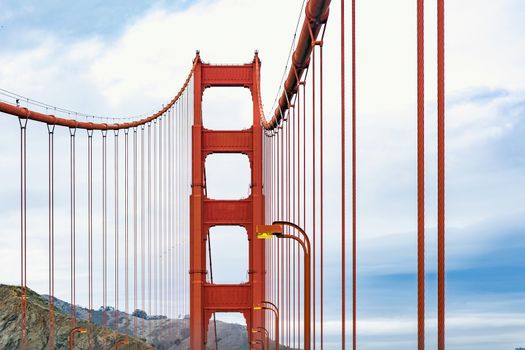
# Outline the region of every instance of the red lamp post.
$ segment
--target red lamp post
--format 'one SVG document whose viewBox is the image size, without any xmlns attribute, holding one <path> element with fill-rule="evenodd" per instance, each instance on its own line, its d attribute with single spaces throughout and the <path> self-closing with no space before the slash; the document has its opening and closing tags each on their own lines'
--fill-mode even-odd
<svg viewBox="0 0 525 350">
<path fill-rule="evenodd" d="M 252 329 L 252 333 L 262 333 L 264 336 L 264 340 L 263 345 L 264 349 L 268 350 L 269 344 L 269 332 L 263 327 L 259 327 Z"/>
<path fill-rule="evenodd" d="M 303 321 L 304 329 L 304 344 L 305 350 L 310 350 L 311 346 L 311 312 L 310 308 L 311 302 L 311 286 L 310 277 L 311 273 L 310 260 L 310 241 L 305 231 L 299 226 L 293 223 L 285 221 L 274 221 L 272 225 L 257 225 L 257 238 L 262 239 L 269 239 L 275 236 L 276 237 L 282 239 L 291 239 L 296 241 L 302 247 L 304 254 L 304 323 Z M 283 225 L 289 226 L 297 230 L 302 235 L 303 240 L 293 235 L 284 234 L 283 229 Z"/>
<path fill-rule="evenodd" d="M 73 350 L 74 346 L 74 335 L 77 333 L 87 333 L 87 329 L 83 327 L 78 326 L 71 329 L 69 335 L 69 346 L 70 350 Z"/>
<path fill-rule="evenodd" d="M 254 310 L 268 310 L 273 312 L 275 316 L 275 346 L 275 350 L 279 350 L 279 311 L 276 305 L 270 302 L 266 301 L 262 301 L 262 304 L 266 304 L 270 306 L 268 306 L 262 305 L 254 307 Z"/>
</svg>

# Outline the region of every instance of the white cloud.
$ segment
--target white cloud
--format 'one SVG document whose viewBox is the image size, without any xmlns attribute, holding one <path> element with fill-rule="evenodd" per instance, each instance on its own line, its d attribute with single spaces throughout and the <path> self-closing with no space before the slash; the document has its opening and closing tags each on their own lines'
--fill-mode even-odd
<svg viewBox="0 0 525 350">
<path fill-rule="evenodd" d="M 262 62 L 262 87 L 265 110 L 269 112 L 283 68 L 301 1 L 259 1 L 222 0 L 213 2 L 199 2 L 182 11 L 170 11 L 158 6 L 130 22 L 116 38 L 96 37 L 63 43 L 55 34 L 35 29 L 39 45 L 29 49 L 0 53 L 0 86 L 52 104 L 100 115 L 136 115 L 155 111 L 175 94 L 188 73 L 196 49 L 200 49 L 203 60 L 212 62 L 235 63 L 252 60 L 254 49 L 259 49 Z M 476 228 L 509 218 L 520 224 L 520 216 L 507 214 L 524 211 L 523 175 L 510 166 L 498 163 L 505 155 L 505 150 L 496 150 L 497 143 L 505 143 L 523 116 L 506 114 L 504 107 L 520 100 L 523 91 L 525 51 L 519 1 L 492 2 L 468 0 L 447 3 L 447 90 L 450 103 L 447 113 L 448 213 L 451 251 L 462 249 L 449 266 L 466 266 L 471 258 L 484 253 L 493 241 L 503 234 L 498 230 L 480 233 Z M 367 272 L 381 271 L 391 273 L 413 271 L 415 265 L 414 254 L 416 216 L 415 195 L 415 3 L 409 1 L 395 2 L 383 0 L 358 4 L 358 172 L 359 258 Z M 334 2 L 325 42 L 325 116 L 326 158 L 325 209 L 327 265 L 338 271 L 340 206 L 339 129 L 338 5 Z M 427 4 L 427 143 L 429 158 L 427 164 L 427 223 L 430 230 L 435 224 L 435 129 L 435 5 Z M 365 319 L 361 327 L 364 336 L 381 332 L 406 335 L 413 326 L 413 320 L 399 319 L 394 323 L 389 319 Z M 503 89 L 509 94 L 481 103 L 453 98 L 473 88 Z M 6 231 L 15 233 L 2 235 L 2 247 L 17 247 L 11 240 L 17 233 L 16 211 L 6 210 L 2 216 Z M 4 151 L 18 142 L 16 122 L 3 120 L 2 127 L 14 131 L 2 141 Z M 3 194 L 17 193 L 18 183 L 13 174 L 2 174 Z M 452 326 L 468 321 L 480 332 L 489 325 L 480 323 L 482 316 L 467 316 L 450 320 Z M 15 153 L 1 156 L 2 167 L 16 168 L 18 160 Z M 38 213 L 40 232 L 45 236 L 46 220 L 45 213 Z M 250 110 L 250 101 L 233 100 L 229 103 L 245 103 L 235 111 Z M 44 169 L 46 156 L 44 146 L 36 157 Z M 34 189 L 46 189 L 46 178 L 35 180 Z M 67 180 L 63 176 L 63 202 L 67 207 Z M 208 108 L 215 111 L 223 100 L 217 98 Z M 228 120 L 228 109 L 223 108 L 217 118 Z M 14 261 L 2 248 L 3 262 Z M 62 168 L 67 171 L 67 154 L 63 152 Z M 40 145 L 45 145 L 46 134 L 42 129 Z M 67 271 L 61 283 L 67 291 Z M 330 280 L 326 283 L 337 288 L 337 281 Z M 431 255 L 434 240 L 431 236 L 429 242 Z M 513 317 L 512 324 L 523 325 Z M 506 315 L 494 315 L 502 321 Z"/>
</svg>

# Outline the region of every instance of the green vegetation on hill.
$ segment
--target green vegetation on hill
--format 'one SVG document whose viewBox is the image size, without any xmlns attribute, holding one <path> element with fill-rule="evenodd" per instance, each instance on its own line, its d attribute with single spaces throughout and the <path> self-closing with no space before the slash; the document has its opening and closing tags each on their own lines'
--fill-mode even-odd
<svg viewBox="0 0 525 350">
<path fill-rule="evenodd" d="M 21 325 L 22 317 L 20 310 L 22 291 L 21 287 L 0 284 L 0 299 L 2 303 L 0 310 L 0 349 L 21 349 Z M 50 336 L 49 317 L 49 306 L 46 299 L 28 288 L 27 293 L 27 349 L 45 349 L 49 347 Z M 76 325 L 92 330 L 87 334 L 75 334 L 75 349 L 88 349 L 88 342 L 90 337 L 94 349 L 114 349 L 115 340 L 119 340 L 126 336 L 110 329 L 94 325 L 90 326 L 86 321 L 78 320 Z M 72 322 L 70 316 L 55 307 L 55 349 L 69 349 L 69 333 Z M 148 345 L 142 340 L 132 337 L 128 337 L 129 345 L 118 346 L 122 349 L 131 349 L 138 345 L 142 349 Z"/>
</svg>

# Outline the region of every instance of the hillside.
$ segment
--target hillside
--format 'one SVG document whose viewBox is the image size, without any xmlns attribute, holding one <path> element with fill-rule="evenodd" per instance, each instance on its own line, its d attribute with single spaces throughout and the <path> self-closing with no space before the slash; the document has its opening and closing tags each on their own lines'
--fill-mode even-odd
<svg viewBox="0 0 525 350">
<path fill-rule="evenodd" d="M 149 344 L 160 350 L 189 350 L 189 319 L 169 319 L 164 316 L 148 316 L 145 312 L 138 310 L 132 316 L 120 311 L 118 320 L 114 319 L 114 310 L 110 307 L 106 314 L 106 327 L 102 327 L 104 311 L 100 310 L 93 310 L 93 340 L 95 349 L 113 349 L 115 340 L 129 334 L 129 348 L 136 344 L 141 344 L 140 348 L 144 348 Z M 21 291 L 20 287 L 0 284 L 0 299 L 2 303 L 0 310 L 0 349 L 20 349 L 21 336 L 20 331 L 21 317 L 20 313 Z M 49 331 L 48 296 L 40 295 L 28 288 L 27 295 L 28 349 L 43 349 L 49 346 Z M 243 350 L 248 349 L 246 327 L 238 324 L 233 324 L 217 321 L 218 349 Z M 69 349 L 69 332 L 71 324 L 70 311 L 70 304 L 55 297 L 55 349 Z M 88 309 L 76 306 L 77 326 L 88 327 Z M 87 349 L 88 341 L 87 335 L 76 334 L 75 339 L 75 349 Z M 208 349 L 215 349 L 215 343 L 213 327 L 210 322 L 208 338 Z M 137 327 L 137 333 L 141 339 L 132 337 L 135 323 Z M 118 323 L 118 334 L 113 330 Z M 129 349 L 124 344 L 120 349 Z"/>
<path fill-rule="evenodd" d="M 21 300 L 21 287 L 0 285 L 0 299 L 2 303 L 0 310 L 0 349 L 21 349 L 21 334 L 20 330 L 21 320 L 20 306 Z M 48 304 L 39 294 L 27 288 L 27 349 L 43 349 L 49 347 L 49 323 Z M 56 308 L 55 317 L 55 349 L 69 349 L 69 332 L 71 324 L 71 320 L 69 316 Z M 93 344 L 95 349 L 113 349 L 116 339 L 121 339 L 122 334 L 117 334 L 111 330 L 103 327 L 93 326 Z M 75 337 L 75 349 L 88 349 L 88 335 L 78 334 Z M 147 346 L 143 341 L 133 337 L 129 337 L 129 345 L 119 346 L 120 349 L 130 349 L 139 344 L 141 349 Z M 88 328 L 87 322 L 79 320 L 76 325 Z"/>
</svg>

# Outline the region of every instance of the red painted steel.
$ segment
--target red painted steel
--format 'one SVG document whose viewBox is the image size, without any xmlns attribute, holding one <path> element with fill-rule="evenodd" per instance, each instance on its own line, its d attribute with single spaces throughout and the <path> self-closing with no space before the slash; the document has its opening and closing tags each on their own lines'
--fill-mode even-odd
<svg viewBox="0 0 525 350">
<path fill-rule="evenodd" d="M 71 119 L 67 119 L 41 113 L 6 103 L 0 101 L 0 111 L 9 114 L 20 117 L 20 118 L 33 120 L 53 125 L 58 125 L 75 129 L 100 130 L 112 130 L 127 129 L 143 125 L 155 120 L 165 114 L 179 99 L 187 87 L 194 73 L 196 63 L 195 61 L 185 82 L 177 94 L 166 106 L 156 113 L 142 119 L 130 122 L 109 124 L 103 123 L 84 122 Z"/>
<path fill-rule="evenodd" d="M 284 83 L 284 90 L 281 96 L 270 120 L 266 120 L 263 111 L 260 112 L 261 122 L 264 128 L 268 130 L 272 130 L 279 126 L 281 120 L 286 115 L 286 111 L 290 108 L 290 103 L 297 92 L 303 72 L 307 69 L 310 63 L 310 58 L 314 45 L 315 39 L 318 35 L 323 25 L 328 19 L 330 0 L 309 0 L 306 6 L 306 15 L 303 22 L 297 45 L 292 57 L 292 64 L 288 72 L 286 81 Z"/>
<path fill-rule="evenodd" d="M 438 0 L 437 5 L 438 26 L 437 30 L 438 36 L 437 40 L 438 76 L 438 173 L 438 350 L 445 350 L 445 50 L 444 43 L 445 39 L 444 26 L 445 19 L 444 8 L 444 0 Z"/>
<path fill-rule="evenodd" d="M 425 156 L 424 147 L 424 0 L 418 0 L 417 3 L 417 192 L 418 222 L 417 226 L 418 266 L 418 350 L 425 350 L 425 216 L 424 218 L 425 211 L 424 160 Z"/>
<path fill-rule="evenodd" d="M 357 134 L 356 121 L 357 117 L 356 112 L 357 99 L 356 82 L 356 0 L 352 0 L 352 86 L 352 311 L 352 346 L 353 350 L 357 350 Z M 344 33 L 344 10 L 342 13 L 342 24 L 341 29 Z M 342 42 L 343 62 L 344 60 L 344 35 L 342 36 Z M 343 95 L 343 106 L 344 104 L 344 93 Z M 342 78 L 344 84 L 344 74 Z"/>
<path fill-rule="evenodd" d="M 214 312 L 241 312 L 246 319 L 248 330 L 264 326 L 264 314 L 253 312 L 253 306 L 259 304 L 265 298 L 265 257 L 264 242 L 256 239 L 256 225 L 263 223 L 264 213 L 264 200 L 262 192 L 262 130 L 259 120 L 260 102 L 258 90 L 258 69 L 260 62 L 257 53 L 252 63 L 241 65 L 215 65 L 203 63 L 197 53 L 194 68 L 194 123 L 192 131 L 193 142 L 192 159 L 192 188 L 190 212 L 191 217 L 190 238 L 190 306 L 190 347 L 195 350 L 205 349 L 207 338 L 207 331 L 209 319 Z M 218 285 L 206 282 L 206 243 L 208 230 L 215 225 L 236 225 L 244 227 L 247 231 L 249 244 L 249 281 L 243 284 L 229 285 Z M 206 130 L 202 125 L 202 97 L 205 89 L 218 86 L 245 87 L 252 91 L 253 113 L 253 125 L 250 129 L 241 131 L 218 131 Z M 251 194 L 246 200 L 211 200 L 205 195 L 204 163 L 207 155 L 214 153 L 243 153 L 249 157 L 251 168 Z M 261 336 L 248 331 L 249 342 Z"/>
<path fill-rule="evenodd" d="M 27 120 L 19 119 L 20 127 L 20 156 L 20 196 L 20 248 L 21 252 L 20 256 L 21 262 L 20 266 L 21 282 L 21 349 L 23 350 L 27 348 L 27 131 Z"/>
<path fill-rule="evenodd" d="M 134 267 L 134 307 L 137 308 L 137 126 L 141 126 L 141 201 L 145 201 L 145 182 L 144 128 L 148 125 L 147 163 L 148 195 L 148 312 L 152 312 L 152 299 L 156 313 L 168 313 L 159 300 L 166 300 L 169 287 L 162 278 L 171 274 L 162 263 L 160 252 L 174 237 L 165 235 L 166 227 L 173 225 L 162 208 L 174 199 L 167 197 L 166 180 L 173 177 L 170 123 L 167 130 L 162 115 L 169 113 L 193 78 L 194 86 L 192 141 L 192 190 L 190 198 L 190 325 L 191 349 L 206 349 L 209 318 L 217 312 L 240 312 L 246 319 L 249 344 L 260 344 L 268 333 L 250 331 L 265 326 L 264 313 L 254 312 L 254 307 L 266 303 L 267 296 L 277 304 L 281 311 L 282 323 L 275 321 L 275 340 L 282 333 L 286 343 L 295 345 L 295 296 L 300 302 L 301 292 L 295 293 L 295 244 L 291 261 L 290 241 L 266 242 L 255 237 L 260 230 L 280 233 L 277 237 L 293 239 L 304 249 L 304 348 L 309 349 L 311 345 L 311 311 L 313 311 L 313 347 L 316 347 L 317 240 L 320 239 L 320 340 L 323 348 L 323 108 L 322 40 L 316 41 L 327 19 L 330 1 L 309 0 L 306 6 L 306 15 L 281 97 L 271 119 L 267 122 L 262 111 L 260 87 L 260 63 L 257 53 L 251 63 L 236 65 L 215 65 L 202 62 L 198 52 L 189 76 L 178 94 L 160 111 L 144 119 L 118 124 L 92 123 L 60 118 L 0 102 L 0 111 L 19 117 L 20 122 L 21 248 L 21 348 L 27 347 L 26 273 L 27 253 L 26 125 L 29 119 L 48 124 L 49 141 L 49 293 L 54 296 L 54 125 L 70 127 L 70 173 L 71 267 L 72 336 L 77 330 L 75 320 L 76 275 L 75 266 L 76 194 L 75 129 L 86 129 L 88 133 L 88 269 L 89 306 L 92 307 L 92 254 L 93 130 L 102 130 L 102 223 L 103 307 L 107 307 L 107 149 L 106 140 L 107 130 L 114 130 L 114 187 L 119 190 L 118 129 L 125 129 L 124 179 L 125 197 L 125 310 L 128 311 L 128 212 L 129 172 L 128 137 L 129 128 L 135 128 L 133 137 Z M 438 177 L 438 349 L 445 349 L 445 121 L 444 0 L 437 0 Z M 418 259 L 418 349 L 425 348 L 425 300 L 424 89 L 424 0 L 417 0 L 417 164 L 418 220 L 417 225 Z M 240 284 L 215 284 L 206 280 L 206 250 L 211 227 L 237 225 L 246 229 L 249 246 L 249 280 Z M 206 130 L 202 124 L 202 101 L 204 89 L 214 87 L 244 87 L 251 91 L 253 125 L 245 130 L 231 131 Z M 248 198 L 237 200 L 211 200 L 206 194 L 205 158 L 213 153 L 239 153 L 248 156 L 251 168 L 251 193 Z M 352 0 L 352 118 L 352 333 L 353 349 L 356 349 L 357 280 L 356 136 L 356 1 Z M 345 37 L 344 4 L 341 0 L 341 137 L 342 303 L 341 316 L 342 350 L 346 345 L 346 293 L 345 168 Z M 293 226 L 304 234 L 304 241 L 281 226 L 263 226 L 266 211 L 270 222 L 277 218 L 297 221 L 304 226 L 312 219 L 313 286 L 310 282 L 310 247 L 308 237 L 296 224 L 283 221 L 274 222 Z M 115 318 L 119 311 L 119 247 L 114 245 Z M 311 200 L 307 202 L 306 149 L 311 150 L 312 182 Z M 306 77 L 312 59 L 312 72 L 311 114 L 306 113 Z M 142 306 L 144 310 L 145 282 L 145 227 L 142 227 Z M 314 47 L 320 45 L 320 90 L 316 91 L 316 71 Z M 119 241 L 119 196 L 115 200 L 115 242 Z M 269 201 L 265 204 L 263 192 L 263 167 L 266 173 Z M 311 144 L 307 144 L 306 115 L 311 115 Z M 268 140 L 275 141 L 266 145 L 263 165 L 263 128 L 268 130 Z M 54 330 L 54 312 L 50 301 L 50 330 Z M 317 195 L 317 170 L 320 178 L 320 208 Z M 141 205 L 141 225 L 145 225 L 145 209 Z M 297 262 L 298 286 L 301 276 L 301 264 Z M 177 148 L 177 158 L 182 157 L 183 149 Z M 312 286 L 313 290 L 313 306 L 309 300 Z M 301 318 L 301 308 L 297 307 L 297 319 Z M 306 210 L 314 215 L 308 220 Z M 180 158 L 177 167 L 182 167 L 183 162 Z M 267 263 L 265 245 L 269 249 Z M 108 321 L 104 310 L 103 323 Z M 165 149 L 167 136 L 170 147 Z M 301 113 L 301 84 L 303 97 Z M 320 210 L 320 224 L 316 219 Z M 183 188 L 179 179 L 178 188 Z M 320 144 L 316 145 L 317 134 Z"/>
</svg>

